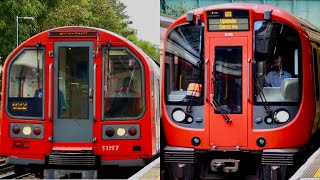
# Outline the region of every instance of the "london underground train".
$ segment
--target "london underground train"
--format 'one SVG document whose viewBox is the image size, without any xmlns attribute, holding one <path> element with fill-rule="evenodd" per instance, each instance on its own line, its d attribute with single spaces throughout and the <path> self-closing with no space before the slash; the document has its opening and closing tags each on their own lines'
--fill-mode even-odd
<svg viewBox="0 0 320 180">
<path fill-rule="evenodd" d="M 160 90 L 160 72 L 159 65 L 140 49 L 128 40 L 114 33 L 99 28 L 71 26 L 73 27 L 60 27 L 42 32 L 30 38 L 20 45 L 9 55 L 4 64 L 3 71 L 0 149 L 0 155 L 6 157 L 6 164 L 18 165 L 31 167 L 36 166 L 43 168 L 74 167 L 94 168 L 99 169 L 105 166 L 135 167 L 143 166 L 159 152 L 160 130 Z"/>
<path fill-rule="evenodd" d="M 279 8 L 267 5 L 240 3 L 233 3 L 210 6 L 190 11 L 178 19 L 168 28 L 164 42 L 162 69 L 162 123 L 166 143 L 163 149 L 163 156 L 167 174 L 173 179 L 223 178 L 247 168 L 253 167 L 252 174 L 259 178 L 269 179 L 272 173 L 278 174 L 280 179 L 288 179 L 293 166 L 299 161 L 299 157 L 318 136 L 320 112 L 319 87 L 320 31 L 317 27 Z"/>
</svg>

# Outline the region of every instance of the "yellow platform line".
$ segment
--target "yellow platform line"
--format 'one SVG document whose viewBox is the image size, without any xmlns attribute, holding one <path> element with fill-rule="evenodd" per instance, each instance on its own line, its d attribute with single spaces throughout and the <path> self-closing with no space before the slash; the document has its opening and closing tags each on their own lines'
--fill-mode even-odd
<svg viewBox="0 0 320 180">
<path fill-rule="evenodd" d="M 154 167 L 159 164 L 160 164 L 160 157 L 159 157 L 152 162 L 146 166 L 138 172 L 129 178 L 128 180 L 134 180 L 138 179 L 143 178 L 143 176 L 147 173 Z M 159 176 L 160 174 L 160 169 L 159 171 Z"/>
<path fill-rule="evenodd" d="M 315 173 L 313 177 L 318 178 L 320 178 L 320 168 L 319 168 L 316 173 Z"/>
</svg>

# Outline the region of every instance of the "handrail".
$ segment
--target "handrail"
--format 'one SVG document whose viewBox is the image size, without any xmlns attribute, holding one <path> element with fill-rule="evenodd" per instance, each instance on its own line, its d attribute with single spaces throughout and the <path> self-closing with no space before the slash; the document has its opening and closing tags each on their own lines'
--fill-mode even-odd
<svg viewBox="0 0 320 180">
<path fill-rule="evenodd" d="M 52 84 L 53 78 L 52 73 L 53 63 L 50 63 L 49 68 L 49 104 L 48 109 L 49 107 L 48 112 L 50 122 L 51 121 L 53 120 L 52 115 L 52 106 L 53 100 L 51 99 L 55 96 L 52 95 Z"/>
<path fill-rule="evenodd" d="M 97 120 L 96 119 L 96 65 L 97 67 L 96 63 L 94 63 L 93 68 L 93 121 Z"/>
<path fill-rule="evenodd" d="M 205 83 L 206 81 L 205 85 L 204 89 L 205 87 L 206 100 L 207 102 L 211 102 L 209 100 L 209 95 L 210 97 L 209 92 L 210 92 L 209 89 L 210 86 L 208 85 L 210 84 L 208 80 L 209 77 L 208 72 L 209 74 L 208 63 L 209 62 L 208 57 L 205 61 Z"/>
<path fill-rule="evenodd" d="M 247 70 L 248 68 L 247 74 L 248 72 L 247 77 L 248 82 L 246 83 L 248 83 L 247 86 L 248 90 L 247 88 L 247 98 L 250 103 L 250 81 L 251 83 L 250 78 L 250 68 L 251 58 L 248 58 L 248 63 Z"/>
</svg>

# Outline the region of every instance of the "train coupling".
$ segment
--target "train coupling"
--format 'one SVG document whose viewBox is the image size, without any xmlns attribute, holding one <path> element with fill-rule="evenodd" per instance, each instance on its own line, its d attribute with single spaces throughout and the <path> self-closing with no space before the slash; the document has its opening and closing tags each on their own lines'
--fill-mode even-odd
<svg viewBox="0 0 320 180">
<path fill-rule="evenodd" d="M 237 172 L 238 170 L 240 160 L 232 159 L 213 159 L 211 162 L 211 170 L 215 172 L 220 171 L 228 173 L 229 172 Z"/>
</svg>

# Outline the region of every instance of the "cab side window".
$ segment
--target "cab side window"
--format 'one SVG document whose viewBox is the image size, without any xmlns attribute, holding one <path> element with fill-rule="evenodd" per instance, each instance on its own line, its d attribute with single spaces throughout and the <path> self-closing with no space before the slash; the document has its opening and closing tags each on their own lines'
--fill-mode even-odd
<svg viewBox="0 0 320 180">
<path fill-rule="evenodd" d="M 43 54 L 43 50 L 30 49 L 26 49 L 21 52 L 13 61 L 9 66 L 8 71 L 8 77 L 7 82 L 8 86 L 7 97 L 7 110 L 10 115 L 14 117 L 25 117 L 34 118 L 38 119 L 43 117 L 43 61 L 44 57 Z"/>
<path fill-rule="evenodd" d="M 108 58 L 108 53 L 105 53 L 104 72 L 104 119 L 116 118 L 129 119 L 135 118 L 139 116 L 143 113 L 144 108 L 143 97 L 143 67 L 139 59 L 130 54 L 127 50 L 110 50 Z"/>
</svg>

